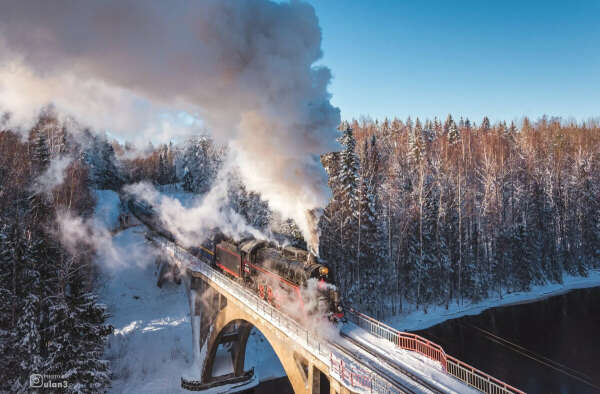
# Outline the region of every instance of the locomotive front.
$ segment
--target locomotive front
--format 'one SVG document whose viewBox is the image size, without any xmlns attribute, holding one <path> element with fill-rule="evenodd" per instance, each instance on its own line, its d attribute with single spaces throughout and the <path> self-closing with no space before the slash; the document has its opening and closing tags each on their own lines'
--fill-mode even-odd
<svg viewBox="0 0 600 394">
<path fill-rule="evenodd" d="M 317 286 L 320 297 L 327 305 L 327 309 L 326 314 L 330 320 L 336 322 L 341 321 L 345 321 L 344 310 L 339 292 L 335 285 L 334 276 L 327 265 L 322 261 L 317 258 L 314 254 L 310 253 L 308 257 L 308 264 L 307 271 L 311 272 L 308 277 L 317 279 Z"/>
</svg>

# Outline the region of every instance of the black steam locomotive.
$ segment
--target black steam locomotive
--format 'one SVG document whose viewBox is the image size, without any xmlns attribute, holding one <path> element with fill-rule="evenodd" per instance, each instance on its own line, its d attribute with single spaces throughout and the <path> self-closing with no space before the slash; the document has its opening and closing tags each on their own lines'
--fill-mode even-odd
<svg viewBox="0 0 600 394">
<path fill-rule="evenodd" d="M 212 238 L 195 247 L 186 248 L 189 252 L 205 261 L 210 261 L 212 266 L 252 290 L 262 298 L 278 308 L 284 310 L 293 316 L 300 318 L 308 316 L 326 316 L 332 321 L 344 320 L 344 311 L 338 291 L 334 284 L 333 274 L 327 266 L 318 260 L 316 256 L 302 249 L 290 246 L 280 247 L 269 241 L 250 238 L 246 238 L 236 242 L 217 232 Z M 141 221 L 158 234 L 176 243 L 172 234 L 164 229 L 151 206 L 129 197 L 128 204 L 129 210 Z"/>
<path fill-rule="evenodd" d="M 289 308 L 288 312 L 303 315 L 326 315 L 331 321 L 337 321 L 344 318 L 344 313 L 338 291 L 333 282 L 329 268 L 318 260 L 315 256 L 305 250 L 289 246 L 281 248 L 268 241 L 249 238 L 236 242 L 229 240 L 215 243 L 213 263 L 218 269 L 252 289 L 262 298 L 281 309 Z"/>
</svg>

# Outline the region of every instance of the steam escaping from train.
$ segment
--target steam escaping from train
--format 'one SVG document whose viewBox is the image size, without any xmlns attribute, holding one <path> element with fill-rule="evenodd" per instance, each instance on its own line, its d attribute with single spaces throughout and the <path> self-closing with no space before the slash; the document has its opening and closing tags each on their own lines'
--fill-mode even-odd
<svg viewBox="0 0 600 394">
<path fill-rule="evenodd" d="M 172 138 L 173 127 L 152 125 L 151 114 L 184 111 L 201 119 L 217 140 L 229 142 L 248 189 L 260 192 L 273 208 L 296 221 L 313 251 L 317 251 L 316 215 L 326 205 L 330 193 L 319 157 L 323 153 L 337 149 L 335 126 L 340 122 L 339 110 L 331 105 L 327 87 L 332 75 L 327 68 L 313 66 L 321 56 L 321 33 L 314 10 L 309 4 L 299 1 L 280 3 L 265 0 L 141 1 L 112 0 L 82 4 L 74 0 L 63 0 L 60 5 L 42 0 L 10 1 L 4 2 L 0 16 L 0 110 L 8 110 L 18 117 L 52 100 L 59 110 L 79 118 L 95 127 L 139 141 L 164 141 Z M 94 97 L 87 102 L 82 92 L 89 92 Z M 35 89 L 31 89 L 31 80 L 35 80 Z"/>
</svg>

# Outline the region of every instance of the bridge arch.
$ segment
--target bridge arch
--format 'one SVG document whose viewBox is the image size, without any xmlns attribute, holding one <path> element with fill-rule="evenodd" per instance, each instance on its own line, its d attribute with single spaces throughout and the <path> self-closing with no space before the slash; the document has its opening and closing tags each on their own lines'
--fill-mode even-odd
<svg viewBox="0 0 600 394">
<path fill-rule="evenodd" d="M 217 350 L 221 344 L 230 342 L 233 372 L 225 377 L 232 377 L 243 376 L 246 356 L 246 348 L 251 330 L 255 328 L 262 333 L 278 358 L 295 393 L 325 394 L 332 393 L 348 393 L 346 389 L 335 382 L 330 382 L 329 375 L 329 367 L 304 349 L 301 345 L 289 341 L 286 333 L 272 326 L 259 316 L 245 308 L 234 298 L 230 299 L 224 294 L 205 282 L 199 283 L 196 278 L 196 284 L 191 286 L 192 295 L 191 300 L 203 300 L 198 302 L 191 302 L 192 309 L 200 318 L 200 332 L 194 336 L 197 348 L 205 355 L 201 371 L 202 383 L 206 384 L 225 378 L 221 376 L 213 376 Z"/>
<path fill-rule="evenodd" d="M 234 376 L 241 376 L 244 372 L 246 347 L 251 330 L 255 328 L 262 333 L 279 360 L 286 374 L 295 393 L 319 393 L 328 394 L 331 390 L 328 378 L 328 367 L 318 360 L 311 359 L 306 353 L 303 348 L 290 342 L 279 330 L 275 330 L 258 317 L 237 306 L 235 302 L 229 302 L 220 295 L 218 312 L 214 318 L 204 344 L 207 352 L 202 371 L 202 382 L 207 383 L 219 377 L 213 376 L 215 358 L 219 345 L 226 343 L 231 343 L 231 353 Z"/>
</svg>

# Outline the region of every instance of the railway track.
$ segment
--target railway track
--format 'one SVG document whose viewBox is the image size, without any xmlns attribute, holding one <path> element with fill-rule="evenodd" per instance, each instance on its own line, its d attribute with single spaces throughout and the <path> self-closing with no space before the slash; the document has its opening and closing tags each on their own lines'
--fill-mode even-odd
<svg viewBox="0 0 600 394">
<path fill-rule="evenodd" d="M 416 393 L 429 392 L 439 394 L 447 393 L 434 386 L 412 372 L 401 367 L 387 356 L 378 353 L 343 333 L 339 333 L 342 337 L 353 345 L 367 353 L 390 369 L 398 373 L 398 375 L 407 377 L 414 382 L 423 388 L 409 386 L 406 382 L 400 381 L 397 376 L 391 374 L 382 368 L 376 363 L 372 363 L 368 360 L 364 360 L 360 355 L 338 344 L 332 344 L 335 348 L 368 365 L 370 369 L 376 370 L 379 374 L 399 388 L 406 393 Z"/>
<path fill-rule="evenodd" d="M 399 366 L 392 360 L 385 356 L 378 353 L 364 345 L 344 334 L 339 334 L 354 346 L 368 353 L 374 359 L 379 361 L 375 362 L 360 355 L 360 353 L 344 347 L 336 343 L 330 342 L 330 346 L 335 348 L 347 357 L 366 366 L 370 369 L 378 374 L 392 386 L 397 389 L 399 393 L 446 393 L 439 389 L 413 373 Z M 135 217 L 136 217 L 158 236 L 163 237 L 165 235 L 155 230 L 153 223 L 149 223 L 145 218 L 139 217 L 136 213 L 132 212 Z M 200 244 L 199 248 L 205 254 L 205 258 L 213 257 L 214 253 Z M 406 376 L 413 384 L 400 380 L 398 376 Z M 381 367 L 380 363 L 385 365 L 385 368 Z M 398 373 L 396 377 L 393 372 Z M 190 385 L 189 389 L 193 389 Z"/>
</svg>

